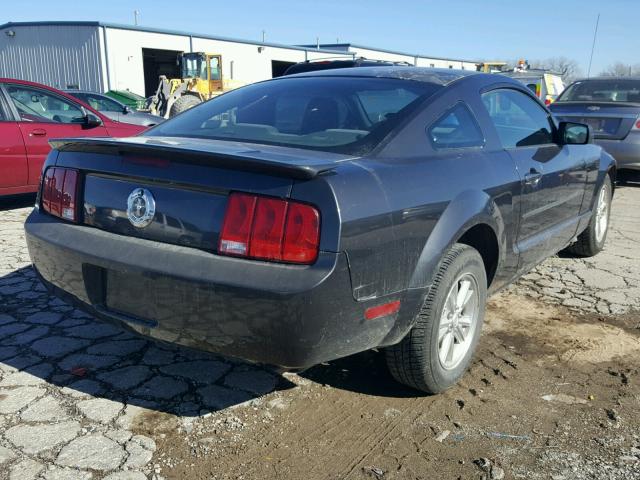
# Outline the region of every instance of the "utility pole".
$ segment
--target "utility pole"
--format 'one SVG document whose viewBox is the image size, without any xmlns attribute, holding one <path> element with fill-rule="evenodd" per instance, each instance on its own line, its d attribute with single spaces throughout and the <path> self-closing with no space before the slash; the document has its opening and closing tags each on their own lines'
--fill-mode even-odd
<svg viewBox="0 0 640 480">
<path fill-rule="evenodd" d="M 262 41 L 263 45 L 265 43 L 266 35 L 266 31 L 264 30 L 262 30 Z"/>
<path fill-rule="evenodd" d="M 133 11 L 134 15 L 134 25 L 137 26 L 138 26 L 138 22 L 139 10 L 135 10 Z"/>
<path fill-rule="evenodd" d="M 600 14 L 598 14 L 594 32 L 593 40 L 590 58 L 587 76 L 589 79 L 591 70 L 594 51 L 596 43 L 598 28 L 599 24 Z"/>
</svg>

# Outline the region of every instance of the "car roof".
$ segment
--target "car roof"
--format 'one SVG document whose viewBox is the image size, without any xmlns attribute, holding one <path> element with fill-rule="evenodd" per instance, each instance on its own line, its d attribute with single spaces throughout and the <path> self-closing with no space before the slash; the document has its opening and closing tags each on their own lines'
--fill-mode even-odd
<svg viewBox="0 0 640 480">
<path fill-rule="evenodd" d="M 277 78 L 315 77 L 326 76 L 363 77 L 395 79 L 410 80 L 417 81 L 445 86 L 458 79 L 472 75 L 486 75 L 478 72 L 467 70 L 443 69 L 408 66 L 391 66 L 377 67 L 359 67 L 319 70 L 300 73 Z"/>
<path fill-rule="evenodd" d="M 363 67 L 372 66 L 413 66 L 406 62 L 402 62 L 386 60 L 370 59 L 363 57 L 348 59 L 341 58 L 337 59 L 327 58 L 322 59 L 308 60 L 296 63 L 287 68 L 284 75 L 291 75 L 297 73 L 301 73 L 319 70 L 325 70 L 337 68 Z"/>
<path fill-rule="evenodd" d="M 76 93 L 90 94 L 103 96 L 107 96 L 106 94 L 99 92 L 77 89 L 62 89 L 62 91 L 66 92 L 71 94 Z"/>
<path fill-rule="evenodd" d="M 634 81 L 640 81 L 640 77 L 636 76 L 597 76 L 599 77 L 580 78 L 571 83 L 581 82 L 596 81 L 627 81 L 625 80 Z"/>
</svg>

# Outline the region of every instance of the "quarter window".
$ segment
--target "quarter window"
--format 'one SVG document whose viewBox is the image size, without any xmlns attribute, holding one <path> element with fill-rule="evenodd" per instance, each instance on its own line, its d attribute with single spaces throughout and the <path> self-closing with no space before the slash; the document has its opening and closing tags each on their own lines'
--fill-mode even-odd
<svg viewBox="0 0 640 480">
<path fill-rule="evenodd" d="M 467 106 L 460 103 L 442 115 L 428 130 L 428 134 L 433 146 L 437 149 L 480 147 L 484 145 L 484 137 L 476 121 Z"/>
<path fill-rule="evenodd" d="M 57 96 L 50 94 L 38 89 L 16 85 L 7 85 L 7 91 L 11 99 L 19 113 L 22 121 L 29 122 L 77 123 L 81 123 L 85 120 L 81 109 L 75 105 Z"/>
<path fill-rule="evenodd" d="M 546 111 L 530 97 L 516 90 L 500 89 L 483 94 L 482 99 L 504 148 L 522 147 L 549 144 L 553 142 L 553 132 L 550 120 Z"/>
</svg>

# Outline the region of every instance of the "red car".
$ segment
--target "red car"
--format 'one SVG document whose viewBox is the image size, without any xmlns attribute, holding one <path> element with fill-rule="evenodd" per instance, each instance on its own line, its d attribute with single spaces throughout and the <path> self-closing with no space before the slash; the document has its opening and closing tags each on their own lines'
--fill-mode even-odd
<svg viewBox="0 0 640 480">
<path fill-rule="evenodd" d="M 33 192 L 37 191 L 42 165 L 50 149 L 48 141 L 52 138 L 89 136 L 94 137 L 125 137 L 132 136 L 144 131 L 146 127 L 116 122 L 107 117 L 71 96 L 53 88 L 37 83 L 12 79 L 0 78 L 0 196 Z"/>
</svg>

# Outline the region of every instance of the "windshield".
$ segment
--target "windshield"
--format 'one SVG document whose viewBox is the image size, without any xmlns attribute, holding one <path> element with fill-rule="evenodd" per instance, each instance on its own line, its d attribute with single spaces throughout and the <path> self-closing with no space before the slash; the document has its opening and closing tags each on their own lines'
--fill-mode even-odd
<svg viewBox="0 0 640 480">
<path fill-rule="evenodd" d="M 364 154 L 372 149 L 397 125 L 426 98 L 430 96 L 442 87 L 434 84 L 404 80 L 360 77 L 300 77 L 264 82 L 229 92 L 192 109 L 148 131 L 145 136 L 174 136 L 219 139 L 287 146 L 352 154 Z"/>
<path fill-rule="evenodd" d="M 182 58 L 182 78 L 196 78 L 207 79 L 206 64 L 203 60 L 202 55 L 184 55 Z"/>
<path fill-rule="evenodd" d="M 569 86 L 557 101 L 560 102 L 568 102 L 572 101 L 577 102 L 591 101 L 604 102 L 625 102 L 640 103 L 640 80 L 629 80 L 603 79 L 601 80 L 588 80 L 576 82 Z"/>
</svg>

